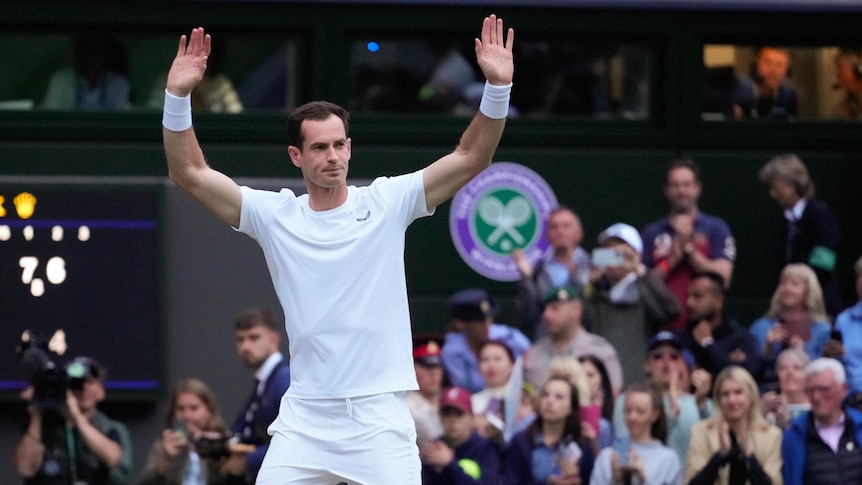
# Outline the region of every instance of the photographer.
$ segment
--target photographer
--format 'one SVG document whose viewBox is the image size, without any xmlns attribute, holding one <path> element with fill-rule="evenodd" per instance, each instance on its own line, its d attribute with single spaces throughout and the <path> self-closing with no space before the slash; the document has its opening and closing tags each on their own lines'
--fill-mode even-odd
<svg viewBox="0 0 862 485">
<path fill-rule="evenodd" d="M 65 403 L 52 403 L 34 398 L 40 393 L 36 385 L 28 388 L 22 395 L 29 403 L 30 422 L 16 449 L 14 460 L 17 472 L 24 477 L 26 485 L 48 485 L 73 483 L 91 485 L 128 483 L 132 469 L 131 443 L 127 429 L 123 424 L 110 419 L 98 410 L 97 406 L 105 397 L 104 380 L 106 371 L 96 361 L 88 357 L 78 357 L 67 366 L 66 372 L 70 378 Z"/>
<path fill-rule="evenodd" d="M 177 485 L 187 483 L 214 485 L 228 484 L 226 476 L 221 473 L 223 461 L 229 454 L 226 438 L 226 428 L 213 393 L 205 383 L 197 379 L 186 379 L 178 382 L 172 390 L 165 423 L 166 427 L 159 438 L 155 441 L 143 471 L 138 480 L 138 485 Z"/>
</svg>

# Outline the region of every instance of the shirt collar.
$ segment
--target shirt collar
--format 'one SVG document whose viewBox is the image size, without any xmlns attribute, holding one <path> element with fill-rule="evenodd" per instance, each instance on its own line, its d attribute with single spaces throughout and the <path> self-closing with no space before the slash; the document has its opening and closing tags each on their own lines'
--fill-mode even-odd
<svg viewBox="0 0 862 485">
<path fill-rule="evenodd" d="M 796 221 L 800 220 L 805 209 L 807 204 L 807 199 L 802 198 L 790 209 L 784 210 L 784 217 L 789 221 Z"/>
<path fill-rule="evenodd" d="M 815 428 L 818 432 L 824 430 L 830 429 L 843 428 L 845 424 L 846 413 L 842 412 L 842 413 L 837 422 L 833 424 L 828 425 L 822 424 L 815 418 L 813 419 Z"/>
<path fill-rule="evenodd" d="M 275 368 L 283 359 L 283 355 L 279 352 L 275 352 L 269 356 L 255 374 L 255 377 L 258 381 L 258 394 L 261 394 L 263 387 Z"/>
</svg>

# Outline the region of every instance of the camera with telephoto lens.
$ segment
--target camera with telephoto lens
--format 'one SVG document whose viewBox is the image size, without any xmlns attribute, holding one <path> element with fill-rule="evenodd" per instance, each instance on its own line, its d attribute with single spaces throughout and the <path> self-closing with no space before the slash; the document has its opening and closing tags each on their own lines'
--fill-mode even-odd
<svg viewBox="0 0 862 485">
<path fill-rule="evenodd" d="M 62 413 L 66 408 L 67 390 L 82 389 L 88 376 L 101 377 L 101 368 L 89 357 L 78 357 L 65 366 L 61 361 L 61 357 L 65 350 L 65 337 L 62 330 L 58 330 L 50 341 L 46 341 L 34 330 L 25 330 L 16 349 L 21 361 L 23 375 L 33 389 L 31 403 L 44 412 Z"/>
<path fill-rule="evenodd" d="M 185 420 L 179 418 L 174 421 L 174 431 L 181 433 L 193 444 L 195 452 L 202 458 L 209 459 L 217 459 L 230 456 L 229 443 L 229 437 L 223 433 L 213 432 L 207 432 L 196 437 L 193 436 L 187 426 Z"/>
</svg>

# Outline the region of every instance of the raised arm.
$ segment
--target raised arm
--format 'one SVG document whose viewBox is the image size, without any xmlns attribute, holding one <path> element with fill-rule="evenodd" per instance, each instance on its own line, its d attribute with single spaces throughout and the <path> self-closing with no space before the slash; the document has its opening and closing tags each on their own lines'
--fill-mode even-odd
<svg viewBox="0 0 862 485">
<path fill-rule="evenodd" d="M 426 202 L 429 209 L 434 208 L 450 198 L 462 187 L 489 165 L 502 135 L 508 110 L 509 95 L 514 71 L 512 50 L 514 38 L 514 30 L 510 28 L 504 33 L 503 21 L 492 14 L 483 20 L 481 38 L 475 39 L 475 50 L 478 63 L 487 81 L 482 103 L 480 109 L 462 136 L 459 144 L 453 152 L 436 161 L 426 168 L 424 175 Z"/>
<path fill-rule="evenodd" d="M 177 53 L 169 72 L 166 89 L 165 113 L 163 120 L 163 139 L 170 178 L 179 186 L 219 218 L 236 227 L 240 221 L 241 193 L 238 185 L 227 176 L 209 167 L 191 125 L 191 109 L 190 98 L 192 90 L 203 78 L 211 46 L 211 37 L 201 28 L 194 28 L 189 37 L 181 36 Z"/>
</svg>

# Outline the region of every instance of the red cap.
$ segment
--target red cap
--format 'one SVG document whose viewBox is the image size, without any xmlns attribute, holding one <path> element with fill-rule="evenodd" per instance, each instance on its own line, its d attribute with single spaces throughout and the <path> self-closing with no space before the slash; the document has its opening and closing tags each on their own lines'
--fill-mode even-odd
<svg viewBox="0 0 862 485">
<path fill-rule="evenodd" d="M 441 365 L 441 346 L 434 340 L 428 340 L 427 342 L 414 348 L 413 353 L 414 362 L 427 366 L 437 366 Z"/>
<path fill-rule="evenodd" d="M 440 408 L 453 407 L 467 413 L 472 413 L 472 401 L 470 392 L 463 388 L 457 387 L 451 387 L 444 391 L 440 399 Z"/>
</svg>

